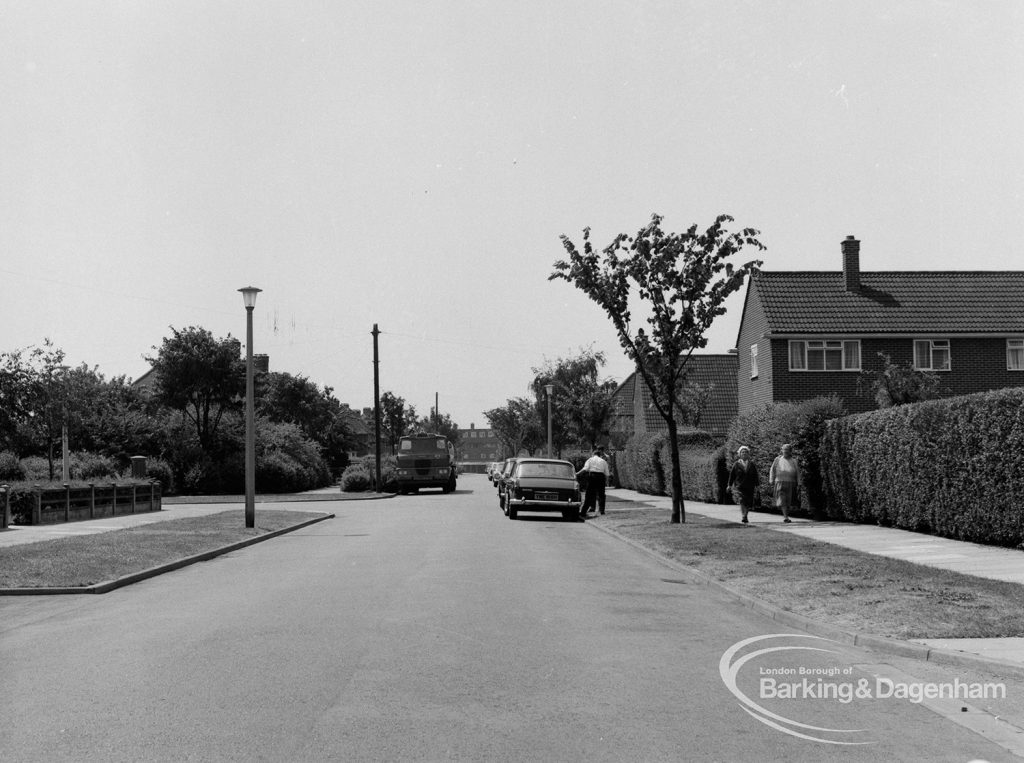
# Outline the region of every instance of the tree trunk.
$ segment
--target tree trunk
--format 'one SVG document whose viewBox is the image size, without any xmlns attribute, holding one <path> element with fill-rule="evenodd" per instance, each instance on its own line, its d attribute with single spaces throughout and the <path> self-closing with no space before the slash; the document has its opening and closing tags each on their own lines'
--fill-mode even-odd
<svg viewBox="0 0 1024 763">
<path fill-rule="evenodd" d="M 685 523 L 685 508 L 682 493 L 682 486 L 677 427 L 674 418 L 670 417 L 667 422 L 669 433 L 670 454 L 672 462 L 672 508 L 671 523 Z"/>
</svg>

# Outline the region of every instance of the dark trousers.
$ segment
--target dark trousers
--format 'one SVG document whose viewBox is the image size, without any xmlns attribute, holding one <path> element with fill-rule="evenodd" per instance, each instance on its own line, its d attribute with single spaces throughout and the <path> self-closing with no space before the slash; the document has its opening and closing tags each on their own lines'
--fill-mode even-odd
<svg viewBox="0 0 1024 763">
<path fill-rule="evenodd" d="M 585 514 L 589 511 L 597 507 L 601 514 L 605 514 L 605 502 L 606 498 L 605 489 L 605 475 L 598 472 L 590 472 L 587 476 L 587 484 L 583 506 L 581 508 L 581 514 Z"/>
</svg>

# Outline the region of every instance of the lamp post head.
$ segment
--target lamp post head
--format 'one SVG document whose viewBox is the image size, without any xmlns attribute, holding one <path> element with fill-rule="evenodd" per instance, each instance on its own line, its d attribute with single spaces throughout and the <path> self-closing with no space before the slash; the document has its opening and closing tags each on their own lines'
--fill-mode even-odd
<svg viewBox="0 0 1024 763">
<path fill-rule="evenodd" d="M 554 385 L 552 384 L 546 384 L 545 387 L 546 394 L 550 397 L 553 393 L 554 389 Z"/>
<path fill-rule="evenodd" d="M 257 294 L 263 290 L 252 286 L 248 286 L 243 288 L 239 289 L 243 296 L 244 304 L 246 309 L 254 309 Z"/>
</svg>

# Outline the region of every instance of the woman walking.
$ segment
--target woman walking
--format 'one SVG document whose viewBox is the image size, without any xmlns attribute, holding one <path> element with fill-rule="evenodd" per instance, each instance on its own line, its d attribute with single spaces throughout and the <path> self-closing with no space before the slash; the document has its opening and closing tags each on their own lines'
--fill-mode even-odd
<svg viewBox="0 0 1024 763">
<path fill-rule="evenodd" d="M 758 470 L 750 458 L 750 449 L 746 446 L 741 446 L 737 452 L 737 460 L 731 469 L 728 487 L 732 491 L 735 502 L 740 505 L 742 517 L 740 521 L 744 524 L 748 523 L 748 512 L 753 507 L 759 481 Z"/>
</svg>

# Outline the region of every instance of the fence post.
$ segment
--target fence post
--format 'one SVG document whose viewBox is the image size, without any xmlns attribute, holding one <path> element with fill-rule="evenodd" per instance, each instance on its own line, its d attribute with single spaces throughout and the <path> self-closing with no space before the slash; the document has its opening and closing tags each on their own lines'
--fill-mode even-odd
<svg viewBox="0 0 1024 763">
<path fill-rule="evenodd" d="M 64 504 L 65 502 L 64 519 L 65 522 L 70 522 L 70 485 L 66 483 L 63 485 L 65 493 L 65 497 Z"/>
<path fill-rule="evenodd" d="M 11 524 L 10 501 L 10 485 L 5 484 L 0 487 L 4 494 L 4 505 L 2 515 L 0 515 L 0 529 L 7 529 Z"/>
<path fill-rule="evenodd" d="M 31 524 L 36 525 L 41 524 L 41 492 L 42 488 L 39 484 L 34 485 L 35 499 L 32 510 Z"/>
<path fill-rule="evenodd" d="M 136 513 L 136 485 L 133 481 L 132 486 L 131 501 L 131 512 L 132 514 Z"/>
<path fill-rule="evenodd" d="M 90 519 L 95 518 L 95 483 L 89 483 L 90 491 L 90 504 L 89 513 Z"/>
<path fill-rule="evenodd" d="M 149 510 L 154 512 L 155 500 L 155 480 L 150 480 L 149 484 L 149 488 L 150 492 L 149 497 L 150 506 Z"/>
<path fill-rule="evenodd" d="M 118 483 L 114 482 L 110 484 L 112 488 L 111 511 L 112 511 L 111 516 L 112 517 L 116 516 L 117 498 L 117 484 Z"/>
</svg>

